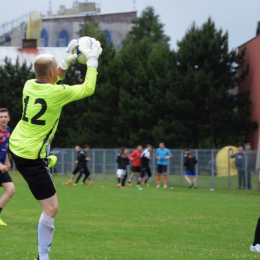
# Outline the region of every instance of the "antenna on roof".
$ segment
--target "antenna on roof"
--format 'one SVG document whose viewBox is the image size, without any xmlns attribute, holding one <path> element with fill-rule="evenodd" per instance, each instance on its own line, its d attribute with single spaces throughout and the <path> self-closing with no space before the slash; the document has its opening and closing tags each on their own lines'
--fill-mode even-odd
<svg viewBox="0 0 260 260">
<path fill-rule="evenodd" d="M 133 8 L 134 12 L 136 9 L 135 4 L 135 0 L 133 0 Z"/>
<path fill-rule="evenodd" d="M 49 0 L 49 11 L 53 10 L 52 9 L 52 5 L 51 0 Z"/>
</svg>

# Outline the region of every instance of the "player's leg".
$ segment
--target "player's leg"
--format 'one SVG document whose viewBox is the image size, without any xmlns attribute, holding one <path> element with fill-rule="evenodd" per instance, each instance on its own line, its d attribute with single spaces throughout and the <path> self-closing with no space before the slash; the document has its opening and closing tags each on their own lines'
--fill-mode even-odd
<svg viewBox="0 0 260 260">
<path fill-rule="evenodd" d="M 89 181 L 89 185 L 92 185 L 91 177 L 90 176 L 90 172 L 88 168 L 89 167 L 85 167 L 84 172 L 85 176 L 83 180 L 83 183 L 86 184 L 86 180 L 88 179 Z"/>
<path fill-rule="evenodd" d="M 149 165 L 148 167 L 147 165 L 146 170 L 147 176 L 145 180 L 146 187 L 147 185 L 149 188 L 150 184 L 149 186 L 148 181 L 152 175 Z"/>
<path fill-rule="evenodd" d="M 7 224 L 2 221 L 1 217 L 1 213 L 4 208 L 11 198 L 15 193 L 15 188 L 10 176 L 9 175 L 8 173 L 2 173 L 1 171 L 0 175 L 1 173 L 2 178 L 0 177 L 1 180 L 6 179 L 4 180 L 8 182 L 2 182 L 1 185 L 4 189 L 5 190 L 4 194 L 0 197 L 0 226 L 6 226 Z M 2 176 L 2 174 L 5 175 L 7 176 Z"/>
<path fill-rule="evenodd" d="M 191 180 L 190 179 L 191 171 L 185 171 L 185 179 L 188 183 L 189 184 L 189 188 L 192 188 L 193 186 L 193 184 Z"/>
<path fill-rule="evenodd" d="M 43 159 L 31 160 L 21 158 L 15 155 L 12 155 L 18 170 L 26 181 L 31 191 L 35 198 L 39 201 L 43 208 L 43 211 L 40 217 L 38 225 L 38 245 L 39 259 L 49 260 L 49 253 L 54 231 L 54 217 L 56 216 L 58 209 L 58 202 L 56 194 L 56 190 L 54 185 L 50 171 L 47 166 L 47 160 Z"/>
<path fill-rule="evenodd" d="M 161 176 L 163 168 L 161 164 L 160 166 L 158 163 L 157 168 L 157 188 L 160 188 Z"/>
<path fill-rule="evenodd" d="M 69 185 L 71 185 L 73 180 L 74 179 L 76 175 L 80 170 L 79 166 L 77 165 L 73 171 L 69 181 L 68 181 L 64 184 Z"/>
<path fill-rule="evenodd" d="M 136 186 L 139 187 L 142 185 L 142 181 L 145 176 L 146 170 L 146 168 L 145 167 L 141 167 L 139 175 L 138 182 Z"/>
<path fill-rule="evenodd" d="M 195 170 L 192 172 L 193 178 L 194 187 L 197 188 L 198 186 L 197 174 Z"/>
<path fill-rule="evenodd" d="M 128 186 L 132 186 L 132 183 L 131 183 L 134 176 L 135 176 L 136 172 L 135 168 L 133 165 L 131 168 L 131 173 L 128 180 Z"/>
<path fill-rule="evenodd" d="M 92 186 L 93 184 L 91 177 L 90 171 L 89 171 L 88 167 L 86 167 L 88 172 L 88 177 L 87 178 L 89 181 L 89 185 Z"/>
<path fill-rule="evenodd" d="M 243 170 L 241 171 L 242 177 L 242 189 L 243 189 L 247 188 L 245 186 L 245 170 Z"/>
<path fill-rule="evenodd" d="M 77 186 L 79 180 L 80 180 L 84 173 L 84 167 L 79 167 L 80 171 L 79 175 L 76 180 L 74 184 L 72 185 Z"/>
<path fill-rule="evenodd" d="M 252 245 L 250 247 L 250 251 L 256 252 L 260 252 L 260 217 L 257 222 L 256 228 L 255 231 L 254 241 Z"/>
<path fill-rule="evenodd" d="M 124 170 L 122 171 L 121 180 L 121 188 L 125 188 L 125 180 L 126 170 Z"/>
<path fill-rule="evenodd" d="M 124 170 L 120 169 L 117 169 L 117 183 L 116 188 L 120 188 L 121 186 L 122 172 Z"/>
<path fill-rule="evenodd" d="M 122 187 L 125 187 L 125 181 L 126 181 L 128 176 L 127 171 L 126 171 L 121 183 L 122 183 Z"/>
<path fill-rule="evenodd" d="M 46 199 L 40 200 L 39 201 L 43 208 L 43 211 L 40 217 L 38 225 L 38 243 L 39 259 L 49 259 L 48 256 L 54 232 L 54 219 L 58 211 L 58 202 L 57 195 L 55 194 L 51 197 Z"/>
<path fill-rule="evenodd" d="M 241 189 L 242 187 L 242 175 L 241 170 L 238 169 L 238 188 Z"/>
<path fill-rule="evenodd" d="M 164 188 L 167 188 L 168 176 L 167 169 L 167 165 L 164 165 L 163 167 L 164 181 Z"/>
</svg>

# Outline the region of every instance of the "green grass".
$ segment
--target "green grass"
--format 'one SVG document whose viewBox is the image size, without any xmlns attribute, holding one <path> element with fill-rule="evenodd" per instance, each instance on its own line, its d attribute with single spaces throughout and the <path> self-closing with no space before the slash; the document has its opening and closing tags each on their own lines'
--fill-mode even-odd
<svg viewBox="0 0 260 260">
<path fill-rule="evenodd" d="M 252 242 L 256 223 L 259 216 L 259 192 L 231 189 L 216 189 L 212 192 L 209 187 L 189 190 L 186 186 L 180 187 L 176 186 L 172 189 L 156 189 L 153 184 L 150 188 L 145 187 L 140 191 L 134 187 L 128 187 L 124 189 L 115 189 L 115 182 L 109 181 L 96 181 L 92 187 L 80 185 L 76 187 L 61 185 L 66 179 L 59 177 L 55 177 L 60 209 L 55 221 L 56 228 L 51 251 L 51 260 L 94 260 L 98 259 L 115 260 L 137 259 L 144 260 L 164 260 L 173 259 L 177 260 L 212 259 L 258 259 L 259 255 L 249 251 L 249 247 Z M 33 259 L 37 256 L 36 227 L 41 211 L 41 207 L 31 194 L 26 184 L 19 174 L 14 174 L 13 178 L 16 186 L 17 192 L 2 213 L 2 219 L 8 223 L 8 227 L 0 227 L 0 259 L 8 260 L 13 259 L 18 260 Z"/>
</svg>

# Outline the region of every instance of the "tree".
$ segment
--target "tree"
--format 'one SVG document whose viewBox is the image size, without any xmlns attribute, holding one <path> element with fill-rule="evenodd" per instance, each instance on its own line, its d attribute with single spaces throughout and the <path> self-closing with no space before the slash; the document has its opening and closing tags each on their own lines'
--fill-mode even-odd
<svg viewBox="0 0 260 260">
<path fill-rule="evenodd" d="M 153 7 L 148 7 L 142 13 L 141 17 L 134 21 L 132 29 L 127 35 L 123 43 L 122 48 L 117 57 L 115 63 L 117 67 L 115 70 L 118 74 L 116 83 L 120 89 L 119 94 L 119 109 L 115 131 L 118 137 L 117 140 L 118 145 L 135 146 L 139 143 L 154 143 L 162 139 L 161 132 L 157 130 L 161 121 L 167 113 L 169 107 L 165 104 L 167 89 L 170 83 L 169 70 L 171 65 L 170 62 L 172 56 L 169 45 L 169 37 L 164 34 L 163 26 L 159 21 L 159 17 L 155 13 Z"/>
<path fill-rule="evenodd" d="M 232 143 L 236 143 L 241 142 L 248 130 L 253 127 L 253 122 L 248 121 L 250 101 L 247 94 L 233 94 L 231 93 L 247 75 L 249 67 L 245 66 L 241 71 L 240 75 L 238 75 L 238 69 L 243 67 L 245 51 L 239 54 L 234 50 L 228 51 L 228 32 L 224 33 L 221 29 L 217 30 L 213 21 L 209 18 L 207 22 L 200 27 L 196 27 L 195 22 L 186 33 L 182 40 L 178 42 L 178 50 L 176 54 L 177 70 L 177 77 L 175 89 L 175 93 L 179 100 L 186 101 L 179 108 L 182 115 L 180 119 L 187 135 L 187 140 L 192 147 L 217 147 Z"/>
<path fill-rule="evenodd" d="M 105 34 L 101 30 L 97 23 L 94 22 L 91 17 L 86 16 L 85 23 L 80 26 L 79 37 L 88 35 L 95 38 L 100 41 L 103 51 L 99 59 L 98 75 L 95 93 L 91 97 L 69 104 L 65 106 L 62 114 L 59 127 L 54 141 L 54 145 L 65 147 L 71 146 L 77 144 L 82 144 L 87 143 L 93 147 L 113 147 L 114 145 L 115 135 L 114 137 L 112 131 L 114 124 L 114 117 L 117 112 L 118 102 L 117 89 L 111 82 L 113 78 L 113 70 L 112 70 L 114 58 L 116 53 L 113 45 L 109 45 L 106 40 Z M 78 63 L 73 63 L 68 71 L 64 80 L 64 83 L 72 85 L 82 83 L 84 79 L 86 71 L 86 66 Z M 68 122 L 74 122 L 70 126 Z"/>
<path fill-rule="evenodd" d="M 32 66 L 27 66 L 25 62 L 20 65 L 18 58 L 13 66 L 10 59 L 5 58 L 3 66 L 0 66 L 0 101 L 1 107 L 5 107 L 9 109 L 11 120 L 9 126 L 13 129 L 16 125 L 20 119 L 22 114 L 22 93 L 24 84 L 29 78 L 33 78 L 34 74 L 32 71 Z"/>
</svg>

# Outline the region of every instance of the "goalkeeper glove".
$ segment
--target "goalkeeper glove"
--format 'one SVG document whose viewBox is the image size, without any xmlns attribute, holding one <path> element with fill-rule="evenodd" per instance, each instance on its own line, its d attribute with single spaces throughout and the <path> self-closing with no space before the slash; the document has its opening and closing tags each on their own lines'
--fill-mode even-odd
<svg viewBox="0 0 260 260">
<path fill-rule="evenodd" d="M 73 39 L 68 45 L 68 46 L 64 55 L 64 59 L 61 61 L 60 65 L 59 65 L 61 69 L 66 70 L 67 70 L 72 62 L 77 58 L 76 49 L 78 45 L 78 41 L 75 39 Z"/>
<path fill-rule="evenodd" d="M 87 63 L 86 63 L 88 67 L 93 67 L 97 68 L 98 66 L 98 59 L 102 52 L 102 48 L 101 47 L 100 42 L 93 38 L 88 37 L 88 41 L 87 41 L 83 44 L 81 44 L 78 48 L 85 56 L 87 60 Z"/>
</svg>

